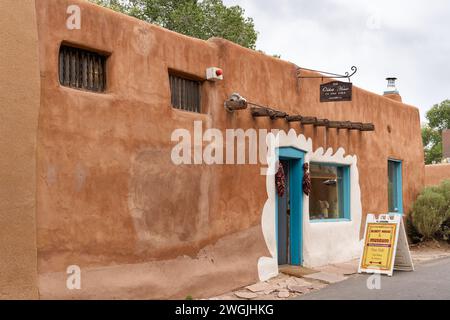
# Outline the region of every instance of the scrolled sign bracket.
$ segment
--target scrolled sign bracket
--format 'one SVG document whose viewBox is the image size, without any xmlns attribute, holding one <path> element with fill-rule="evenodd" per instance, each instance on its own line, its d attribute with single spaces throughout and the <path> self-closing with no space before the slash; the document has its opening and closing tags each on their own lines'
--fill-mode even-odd
<svg viewBox="0 0 450 320">
<path fill-rule="evenodd" d="M 346 71 L 343 75 L 324 71 L 309 69 L 307 68 L 297 67 L 297 78 L 302 79 L 312 79 L 316 78 L 327 79 L 338 79 L 347 78 L 350 83 L 350 79 L 357 71 L 358 70 L 356 66 L 352 66 L 351 69 L 351 73 Z M 319 73 L 323 74 L 321 75 L 305 76 L 300 75 L 302 70 Z"/>
</svg>

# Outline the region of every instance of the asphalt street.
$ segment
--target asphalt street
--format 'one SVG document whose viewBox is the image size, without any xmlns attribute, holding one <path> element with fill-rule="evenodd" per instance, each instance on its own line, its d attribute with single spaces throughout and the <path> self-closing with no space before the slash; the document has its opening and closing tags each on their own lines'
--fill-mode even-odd
<svg viewBox="0 0 450 320">
<path fill-rule="evenodd" d="M 450 258 L 447 258 L 423 263 L 415 266 L 415 272 L 409 272 L 395 271 L 393 277 L 381 276 L 379 283 L 371 277 L 371 288 L 379 284 L 379 289 L 368 289 L 367 283 L 370 275 L 364 274 L 357 275 L 338 283 L 330 285 L 322 290 L 294 298 L 296 300 L 333 300 L 337 299 L 352 300 L 377 300 L 381 299 L 394 300 L 398 299 L 419 300 L 423 299 L 446 300 L 450 300 Z"/>
</svg>

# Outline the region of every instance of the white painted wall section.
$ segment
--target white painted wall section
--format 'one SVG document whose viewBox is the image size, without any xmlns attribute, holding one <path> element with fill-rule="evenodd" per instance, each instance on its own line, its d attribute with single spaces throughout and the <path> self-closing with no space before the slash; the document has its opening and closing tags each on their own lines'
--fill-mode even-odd
<svg viewBox="0 0 450 320">
<path fill-rule="evenodd" d="M 362 242 L 359 238 L 362 216 L 361 193 L 359 183 L 359 175 L 357 165 L 357 157 L 350 155 L 345 156 L 345 149 L 339 148 L 334 154 L 332 149 L 325 150 L 322 148 L 312 151 L 312 140 L 298 134 L 292 129 L 288 133 L 281 131 L 276 134 L 270 133 L 267 137 L 268 154 L 267 158 L 269 166 L 266 177 L 266 187 L 268 198 L 263 208 L 261 225 L 264 237 L 271 256 L 267 257 L 261 257 L 258 262 L 259 280 L 264 281 L 278 275 L 276 228 L 276 200 L 275 179 L 276 149 L 282 147 L 293 147 L 305 152 L 305 163 L 316 162 L 350 165 L 350 221 L 322 222 L 310 222 L 309 217 L 309 197 L 303 194 L 303 265 L 309 267 L 315 267 L 328 264 L 343 262 L 358 258 L 362 249 Z"/>
</svg>

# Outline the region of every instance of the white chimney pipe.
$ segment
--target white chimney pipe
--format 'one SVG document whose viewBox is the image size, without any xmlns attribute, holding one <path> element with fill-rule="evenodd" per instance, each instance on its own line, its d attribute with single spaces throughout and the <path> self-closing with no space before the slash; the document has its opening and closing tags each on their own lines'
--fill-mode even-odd
<svg viewBox="0 0 450 320">
<path fill-rule="evenodd" d="M 386 94 L 399 94 L 399 93 L 396 87 L 396 83 L 395 83 L 397 79 L 396 77 L 389 77 L 385 79 L 388 81 L 387 86 L 387 90 L 383 93 Z"/>
</svg>

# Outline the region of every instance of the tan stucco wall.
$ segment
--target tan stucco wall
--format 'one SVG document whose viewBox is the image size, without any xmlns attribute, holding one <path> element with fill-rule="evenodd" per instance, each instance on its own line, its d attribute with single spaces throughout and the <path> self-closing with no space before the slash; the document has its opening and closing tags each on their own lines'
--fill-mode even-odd
<svg viewBox="0 0 450 320">
<path fill-rule="evenodd" d="M 442 131 L 442 144 L 443 158 L 445 159 L 449 158 L 450 160 L 450 129 L 447 129 Z"/>
<path fill-rule="evenodd" d="M 37 281 L 36 231 L 35 216 L 36 190 L 36 140 L 40 94 L 37 33 L 34 0 L 1 0 L 0 6 L 0 170 L 0 299 L 38 298 Z"/>
<path fill-rule="evenodd" d="M 402 102 L 402 98 L 399 94 L 393 93 L 395 94 L 384 94 L 383 96 L 387 98 L 391 99 L 398 102 Z"/>
<path fill-rule="evenodd" d="M 425 168 L 425 184 L 426 186 L 430 186 L 439 185 L 442 181 L 446 180 L 450 180 L 450 164 L 437 164 L 435 165 L 426 165 Z"/>
<path fill-rule="evenodd" d="M 363 214 L 387 212 L 387 159 L 392 158 L 403 160 L 404 210 L 408 211 L 424 181 L 423 156 L 418 109 L 355 87 L 352 102 L 319 104 L 319 80 L 297 80 L 295 65 L 218 39 L 206 41 L 189 38 L 81 1 L 38 1 L 37 11 L 40 46 L 42 84 L 38 150 L 37 214 L 39 287 L 43 297 L 172 298 L 197 297 L 219 293 L 257 280 L 257 258 L 268 254 L 260 226 L 262 209 L 267 197 L 265 179 L 257 165 L 223 166 L 174 166 L 170 158 L 172 148 L 171 133 L 176 128 L 193 129 L 193 120 L 202 120 L 204 128 L 240 128 L 293 129 L 313 139 L 314 147 L 344 147 L 347 153 L 357 155 L 362 197 Z M 58 51 L 62 40 L 111 53 L 108 63 L 108 93 L 94 94 L 61 87 L 58 82 Z M 248 110 L 230 114 L 223 109 L 224 100 L 235 91 L 252 101 L 294 114 L 360 122 L 374 122 L 376 132 L 364 132 L 318 128 L 287 123 L 283 120 L 253 119 Z M 223 67 L 225 80 L 217 83 L 205 82 L 203 101 L 205 114 L 188 113 L 171 108 L 168 69 L 174 69 L 203 78 L 206 68 L 213 66 Z M 71 292 L 64 287 L 64 271 L 71 264 L 80 265 L 85 276 L 81 291 Z M 68 4 L 79 4 L 82 9 L 82 29 L 69 31 L 65 27 Z M 140 269 L 135 274 L 129 271 L 134 268 Z"/>
</svg>

